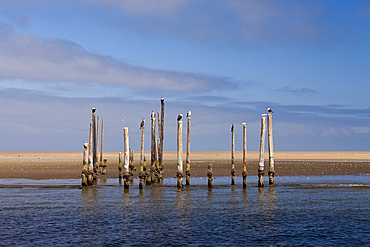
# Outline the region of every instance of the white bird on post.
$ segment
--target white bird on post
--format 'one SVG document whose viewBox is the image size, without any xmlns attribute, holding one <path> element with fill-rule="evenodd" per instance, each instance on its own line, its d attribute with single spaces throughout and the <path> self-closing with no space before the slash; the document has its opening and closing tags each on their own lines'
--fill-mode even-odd
<svg viewBox="0 0 370 247">
<path fill-rule="evenodd" d="M 273 113 L 272 109 L 271 108 L 267 108 L 268 113 Z"/>
<path fill-rule="evenodd" d="M 180 121 L 182 118 L 184 116 L 180 113 L 177 118 L 177 121 Z"/>
<path fill-rule="evenodd" d="M 191 111 L 188 112 L 186 117 L 189 118 L 187 117 L 191 117 Z"/>
</svg>

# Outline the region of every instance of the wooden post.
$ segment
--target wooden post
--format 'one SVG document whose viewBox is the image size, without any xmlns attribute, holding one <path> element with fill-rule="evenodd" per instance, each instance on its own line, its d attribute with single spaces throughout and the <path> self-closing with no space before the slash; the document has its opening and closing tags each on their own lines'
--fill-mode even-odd
<svg viewBox="0 0 370 247">
<path fill-rule="evenodd" d="M 155 182 L 155 171 L 156 173 L 155 164 L 155 149 L 156 137 L 155 128 L 156 120 L 155 113 L 156 112 L 152 111 L 151 116 L 151 170 L 150 168 L 151 176 L 151 182 Z"/>
<path fill-rule="evenodd" d="M 102 160 L 104 161 L 104 162 L 102 166 L 102 174 L 105 175 L 106 174 L 107 166 L 107 159 Z"/>
<path fill-rule="evenodd" d="M 129 188 L 129 181 L 130 177 L 129 168 L 129 138 L 128 127 L 125 127 L 124 130 L 124 167 L 124 176 L 123 174 L 124 182 L 124 188 L 127 189 Z"/>
<path fill-rule="evenodd" d="M 242 174 L 243 180 L 243 188 L 246 188 L 247 170 L 246 167 L 246 158 L 247 142 L 247 137 L 246 124 L 243 124 L 243 170 Z"/>
<path fill-rule="evenodd" d="M 93 166 L 93 179 L 96 180 L 97 176 L 97 146 L 96 129 L 96 112 L 95 114 L 96 109 L 94 108 L 92 108 L 92 140 L 93 144 L 92 151 L 93 158 L 92 162 Z"/>
<path fill-rule="evenodd" d="M 96 164 L 97 168 L 97 173 L 100 173 L 99 155 L 99 130 L 100 116 L 97 116 L 97 121 L 96 136 L 96 144 L 97 142 L 96 153 L 97 153 L 96 156 L 97 157 L 96 161 L 97 165 Z"/>
<path fill-rule="evenodd" d="M 136 170 L 134 166 L 134 152 L 130 147 L 129 149 L 129 170 L 130 176 L 131 178 L 134 174 L 135 169 Z"/>
<path fill-rule="evenodd" d="M 160 174 L 158 159 L 158 147 L 157 130 L 156 115 L 153 116 L 155 116 L 154 123 L 154 155 L 155 173 L 155 180 L 156 182 L 160 182 L 160 177 L 159 172 Z"/>
<path fill-rule="evenodd" d="M 187 123 L 187 147 L 186 164 L 186 185 L 190 185 L 190 140 L 191 122 L 191 118 L 188 112 Z"/>
<path fill-rule="evenodd" d="M 157 113 L 158 123 L 158 131 L 157 148 L 157 157 L 156 155 L 157 161 L 157 173 L 160 184 L 163 179 L 163 174 L 162 172 L 163 170 L 159 161 L 159 157 L 160 157 L 162 151 L 161 150 L 162 145 L 161 144 L 161 130 L 162 132 L 161 126 L 160 114 L 159 110 Z"/>
<path fill-rule="evenodd" d="M 90 122 L 90 131 L 89 136 L 88 151 L 88 155 L 90 158 L 91 154 L 92 142 L 92 122 Z"/>
<path fill-rule="evenodd" d="M 104 125 L 104 118 L 102 118 L 101 134 L 101 138 L 100 153 L 100 165 L 99 163 L 100 172 L 104 173 L 102 172 L 103 168 L 103 162 L 102 164 L 103 158 L 103 141 Z"/>
<path fill-rule="evenodd" d="M 272 114 L 270 113 L 269 112 L 267 120 L 268 124 L 268 137 L 269 155 L 269 170 L 268 175 L 269 173 L 269 184 L 274 184 L 274 159 L 273 142 L 272 123 Z"/>
<path fill-rule="evenodd" d="M 160 129 L 160 137 L 159 135 L 160 141 L 160 146 L 159 150 L 160 150 L 158 159 L 159 163 L 160 170 L 161 174 L 161 178 L 163 179 L 163 168 L 164 170 L 163 163 L 163 156 L 164 132 L 164 98 L 161 98 L 161 113 L 160 122 L 161 120 Z"/>
<path fill-rule="evenodd" d="M 264 185 L 263 181 L 264 173 L 264 153 L 265 137 L 266 119 L 266 114 L 262 114 L 261 117 L 261 128 L 260 147 L 259 161 L 258 178 L 258 187 L 263 187 Z"/>
<path fill-rule="evenodd" d="M 212 164 L 209 164 L 208 167 L 207 178 L 208 176 L 208 187 L 211 188 L 212 186 L 213 177 Z"/>
<path fill-rule="evenodd" d="M 145 127 L 143 126 L 141 126 L 141 142 L 140 159 L 140 169 L 139 176 L 140 180 L 139 184 L 139 188 L 142 189 L 143 181 L 145 178 L 146 167 L 144 171 L 144 137 Z"/>
<path fill-rule="evenodd" d="M 177 179 L 177 186 L 178 188 L 182 188 L 183 186 L 183 164 L 182 151 L 183 153 L 182 144 L 182 131 L 183 123 L 182 121 L 178 121 L 177 138 L 177 175 L 176 173 Z"/>
<path fill-rule="evenodd" d="M 118 165 L 119 173 L 119 179 L 123 178 L 122 177 L 122 157 L 121 159 L 122 155 L 122 152 L 119 152 L 119 167 Z"/>
<path fill-rule="evenodd" d="M 231 130 L 232 147 L 231 156 L 231 185 L 235 185 L 235 165 L 234 160 L 235 144 L 235 133 L 234 126 L 232 123 Z"/>
<path fill-rule="evenodd" d="M 85 140 L 84 144 L 83 159 L 83 168 L 81 174 L 82 181 L 81 186 L 85 187 L 86 186 L 88 185 L 88 144 Z"/>
</svg>

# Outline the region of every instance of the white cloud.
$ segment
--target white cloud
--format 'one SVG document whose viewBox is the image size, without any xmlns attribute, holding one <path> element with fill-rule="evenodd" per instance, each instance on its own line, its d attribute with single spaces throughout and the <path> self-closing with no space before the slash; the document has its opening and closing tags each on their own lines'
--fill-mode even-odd
<svg viewBox="0 0 370 247">
<path fill-rule="evenodd" d="M 212 77 L 204 75 L 189 74 L 169 71 L 164 71 L 145 68 L 137 67 L 117 61 L 110 57 L 102 56 L 94 54 L 88 52 L 78 45 L 69 41 L 57 39 L 38 39 L 32 36 L 15 32 L 8 31 L 0 35 L 0 79 L 19 79 L 31 81 L 50 82 L 76 82 L 89 83 L 87 82 L 124 86 L 132 88 L 153 88 L 180 91 L 205 90 L 228 87 L 236 84 L 226 78 Z"/>
</svg>

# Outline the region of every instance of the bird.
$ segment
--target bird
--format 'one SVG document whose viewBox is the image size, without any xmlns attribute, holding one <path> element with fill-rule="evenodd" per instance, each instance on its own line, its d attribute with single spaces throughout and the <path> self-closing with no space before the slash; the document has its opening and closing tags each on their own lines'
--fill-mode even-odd
<svg viewBox="0 0 370 247">
<path fill-rule="evenodd" d="M 268 114 L 264 113 L 260 115 L 263 117 L 268 116 L 266 115 Z"/>
<path fill-rule="evenodd" d="M 122 120 L 124 122 L 126 118 L 127 117 L 123 117 Z"/>
<path fill-rule="evenodd" d="M 272 109 L 271 108 L 267 108 L 268 113 L 273 113 Z"/>
<path fill-rule="evenodd" d="M 246 121 L 243 122 L 239 124 L 242 124 L 240 125 L 246 126 Z"/>
<path fill-rule="evenodd" d="M 190 110 L 187 114 L 186 118 L 187 116 L 187 118 L 191 116 L 191 112 Z"/>
<path fill-rule="evenodd" d="M 156 112 L 152 111 L 151 116 L 152 119 L 155 118 L 155 113 Z"/>
<path fill-rule="evenodd" d="M 92 113 L 95 113 L 96 109 L 97 108 L 92 108 Z"/>
<path fill-rule="evenodd" d="M 232 124 L 231 129 L 231 133 L 234 129 L 234 124 Z"/>
<path fill-rule="evenodd" d="M 182 118 L 184 116 L 180 113 L 177 118 L 177 121 L 180 121 Z"/>
<path fill-rule="evenodd" d="M 161 98 L 161 103 L 164 103 L 164 98 Z"/>
<path fill-rule="evenodd" d="M 145 122 L 145 118 L 143 118 L 140 125 L 140 129 L 144 127 Z"/>
</svg>

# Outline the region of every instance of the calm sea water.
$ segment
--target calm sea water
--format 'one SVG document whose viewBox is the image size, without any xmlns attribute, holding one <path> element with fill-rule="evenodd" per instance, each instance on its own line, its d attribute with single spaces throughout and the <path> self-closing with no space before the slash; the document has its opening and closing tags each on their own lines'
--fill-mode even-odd
<svg viewBox="0 0 370 247">
<path fill-rule="evenodd" d="M 215 177 L 213 189 L 208 189 L 206 178 L 195 178 L 191 180 L 192 186 L 181 189 L 176 189 L 176 179 L 165 179 L 164 184 L 160 186 L 149 186 L 139 191 L 136 179 L 128 192 L 118 183 L 118 179 L 100 180 L 96 186 L 79 189 L 80 180 L 34 180 L 0 179 L 0 245 L 43 246 L 83 245 L 96 246 L 166 245 L 215 246 L 223 245 L 248 246 L 370 246 L 370 173 L 362 176 L 308 176 L 275 177 L 276 186 L 256 187 L 257 177 L 249 176 L 246 190 L 241 187 L 241 177 L 237 177 L 235 186 L 230 186 L 230 177 Z"/>
</svg>

